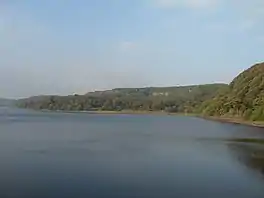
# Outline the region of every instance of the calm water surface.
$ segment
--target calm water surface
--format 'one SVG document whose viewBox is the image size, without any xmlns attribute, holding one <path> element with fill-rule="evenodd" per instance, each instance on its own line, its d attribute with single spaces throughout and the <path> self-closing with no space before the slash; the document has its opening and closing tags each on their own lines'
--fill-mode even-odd
<svg viewBox="0 0 264 198">
<path fill-rule="evenodd" d="M 83 113 L 62 113 L 38 112 L 5 108 L 0 108 L 0 197 L 24 198 L 88 198 L 113 198 L 141 197 L 148 198 L 176 198 L 203 197 L 226 198 L 264 198 L 264 143 L 251 141 L 264 139 L 264 129 L 231 124 L 226 124 L 189 117 L 171 116 L 129 115 L 99 115 Z"/>
</svg>

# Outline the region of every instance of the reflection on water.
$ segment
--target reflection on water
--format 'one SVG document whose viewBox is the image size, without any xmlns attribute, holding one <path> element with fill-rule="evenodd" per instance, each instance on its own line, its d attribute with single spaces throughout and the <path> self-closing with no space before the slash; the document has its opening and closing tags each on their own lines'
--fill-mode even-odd
<svg viewBox="0 0 264 198">
<path fill-rule="evenodd" d="M 231 152 L 238 161 L 245 165 L 249 168 L 256 170 L 264 176 L 264 140 L 262 139 L 257 139 L 246 138 L 242 139 L 230 139 L 230 142 L 234 142 L 227 145 L 230 148 Z"/>
</svg>

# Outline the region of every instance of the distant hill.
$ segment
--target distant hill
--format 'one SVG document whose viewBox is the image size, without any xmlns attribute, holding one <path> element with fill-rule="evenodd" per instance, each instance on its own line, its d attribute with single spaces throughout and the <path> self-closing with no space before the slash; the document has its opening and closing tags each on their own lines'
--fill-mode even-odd
<svg viewBox="0 0 264 198">
<path fill-rule="evenodd" d="M 233 117 L 242 118 L 246 120 L 257 121 L 264 121 L 264 63 L 260 63 L 251 67 L 240 74 L 231 82 L 227 89 L 224 90 L 211 100 L 204 102 L 201 108 L 204 115 L 214 116 L 229 117 Z"/>
<path fill-rule="evenodd" d="M 109 111 L 132 110 L 157 111 L 184 112 L 194 112 L 201 103 L 215 96 L 220 90 L 224 89 L 228 86 L 224 84 L 209 84 L 205 85 L 182 86 L 176 87 L 157 87 L 135 88 L 118 88 L 110 90 L 102 91 L 90 92 L 84 95 L 58 96 L 37 96 L 17 101 L 20 107 L 39 109 L 60 110 L 104 110 Z"/>
<path fill-rule="evenodd" d="M 84 95 L 56 96 L 37 96 L 20 100 L 16 103 L 21 107 L 26 108 L 73 111 L 79 110 L 94 111 L 98 110 L 103 111 L 118 111 L 122 110 L 145 111 L 159 111 L 193 113 L 222 118 L 235 118 L 240 120 L 253 121 L 264 121 L 264 63 L 259 63 L 240 73 L 229 85 L 223 84 L 214 84 L 172 87 L 156 87 L 134 88 L 119 88 L 103 91 L 90 92 Z"/>
</svg>

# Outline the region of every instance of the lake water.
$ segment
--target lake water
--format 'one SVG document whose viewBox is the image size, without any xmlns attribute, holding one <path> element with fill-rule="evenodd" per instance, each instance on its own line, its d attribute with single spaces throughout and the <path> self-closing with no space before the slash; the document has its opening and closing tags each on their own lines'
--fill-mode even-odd
<svg viewBox="0 0 264 198">
<path fill-rule="evenodd" d="M 133 197 L 138 198 L 173 198 L 207 197 L 222 198 L 264 198 L 264 144 L 257 143 L 250 143 L 251 139 L 264 139 L 264 129 L 232 124 L 214 122 L 191 117 L 146 115 L 104 115 L 81 113 L 64 113 L 38 112 L 5 108 L 0 108 L 0 197 L 18 198 L 22 197 L 29 198 L 125 198 Z"/>
</svg>

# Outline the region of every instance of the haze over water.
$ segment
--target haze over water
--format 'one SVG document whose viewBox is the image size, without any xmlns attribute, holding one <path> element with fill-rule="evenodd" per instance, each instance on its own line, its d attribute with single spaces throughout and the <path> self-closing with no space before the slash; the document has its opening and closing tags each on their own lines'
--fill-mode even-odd
<svg viewBox="0 0 264 198">
<path fill-rule="evenodd" d="M 148 198 L 163 197 L 180 197 L 187 198 L 191 197 L 240 198 L 264 198 L 264 145 L 259 143 L 250 143 L 253 139 L 264 140 L 264 129 L 231 124 L 214 122 L 192 117 L 144 115 L 105 115 L 81 113 L 57 113 L 1 108 L 0 113 L 0 197 L 55 198 L 62 197 L 66 198 L 87 197 L 101 198 L 106 197 L 141 197 Z"/>
</svg>

